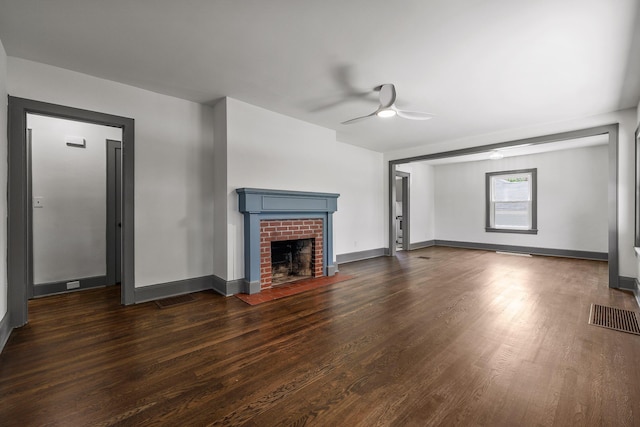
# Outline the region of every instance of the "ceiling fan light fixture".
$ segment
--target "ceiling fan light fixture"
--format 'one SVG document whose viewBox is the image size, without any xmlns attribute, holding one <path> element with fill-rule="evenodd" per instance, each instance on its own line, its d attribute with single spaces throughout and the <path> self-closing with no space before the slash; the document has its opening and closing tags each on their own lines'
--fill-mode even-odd
<svg viewBox="0 0 640 427">
<path fill-rule="evenodd" d="M 396 111 L 392 109 L 383 109 L 379 111 L 375 114 L 379 117 L 386 118 L 392 117 L 396 115 Z"/>
<path fill-rule="evenodd" d="M 489 159 L 494 160 L 499 160 L 504 158 L 504 155 L 500 152 L 496 150 L 492 150 L 489 156 Z"/>
</svg>

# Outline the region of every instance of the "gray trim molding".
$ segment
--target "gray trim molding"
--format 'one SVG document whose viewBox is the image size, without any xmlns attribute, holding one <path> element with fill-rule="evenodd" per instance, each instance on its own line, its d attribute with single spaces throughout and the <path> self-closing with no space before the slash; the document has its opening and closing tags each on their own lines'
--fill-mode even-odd
<svg viewBox="0 0 640 427">
<path fill-rule="evenodd" d="M 406 163 L 447 158 L 470 154 L 489 152 L 493 150 L 521 145 L 534 145 L 550 143 L 597 135 L 608 135 L 608 196 L 607 200 L 608 214 L 608 254 L 609 288 L 619 288 L 618 225 L 618 153 L 619 123 L 614 124 L 598 126 L 590 128 L 534 137 L 460 149 L 393 160 L 389 161 L 388 176 L 389 215 L 388 220 L 389 236 L 389 252 L 392 257 L 395 253 L 395 248 L 391 240 L 393 223 L 392 210 L 393 206 L 392 191 L 395 177 L 394 173 L 396 165 Z"/>
<path fill-rule="evenodd" d="M 333 214 L 337 209 L 337 199 L 340 194 L 247 188 L 237 188 L 236 192 L 239 199 L 239 211 L 244 215 L 244 291 L 251 294 L 260 292 L 260 221 L 268 219 L 323 219 L 323 268 L 325 276 L 329 276 L 336 270 L 333 264 Z"/>
<path fill-rule="evenodd" d="M 123 304 L 133 304 L 135 299 L 134 292 L 135 269 L 134 264 L 135 255 L 134 248 L 134 152 L 134 119 L 27 99 L 8 96 L 8 186 L 7 245 L 8 309 L 10 326 L 15 327 L 22 326 L 28 322 L 29 260 L 31 253 L 28 242 L 29 234 L 27 222 L 31 201 L 27 199 L 28 190 L 27 141 L 26 122 L 27 114 L 31 113 L 122 128 L 122 178 L 123 218 L 122 225 L 123 241 L 122 258 L 123 268 L 121 300 Z"/>
<path fill-rule="evenodd" d="M 363 251 L 341 254 L 336 256 L 336 262 L 338 265 L 341 264 L 358 261 L 366 259 L 374 258 L 387 255 L 387 248 L 377 248 Z"/>
<path fill-rule="evenodd" d="M 430 240 L 428 241 L 418 242 L 410 244 L 410 250 L 413 250 L 425 248 L 435 246 L 436 242 L 435 240 Z"/>
<path fill-rule="evenodd" d="M 485 231 L 488 232 L 511 233 L 522 234 L 537 234 L 537 168 L 530 168 L 532 169 L 513 170 L 490 172 L 485 173 L 485 200 L 486 204 L 485 209 Z M 531 228 L 526 230 L 518 229 L 511 229 L 491 227 L 491 177 L 499 175 L 509 175 L 511 174 L 531 174 L 532 179 L 531 186 Z"/>
<path fill-rule="evenodd" d="M 233 280 L 231 281 L 227 281 L 213 274 L 213 282 L 212 289 L 216 292 L 224 296 L 231 296 L 235 294 L 242 293 L 249 293 L 245 291 L 245 283 L 244 279 Z"/>
<path fill-rule="evenodd" d="M 640 280 L 639 282 L 637 278 L 635 281 L 635 287 L 634 292 L 635 298 L 639 308 L 640 308 Z"/>
<path fill-rule="evenodd" d="M 135 303 L 141 303 L 180 295 L 212 289 L 213 280 L 213 276 L 204 276 L 200 277 L 194 278 L 135 288 Z"/>
<path fill-rule="evenodd" d="M 33 285 L 33 296 L 38 297 L 61 293 L 71 292 L 79 290 L 88 289 L 98 287 L 102 287 L 106 285 L 106 276 L 96 276 L 92 277 L 75 279 L 38 284 Z M 66 288 L 67 282 L 78 280 L 80 283 L 80 288 L 68 289 Z"/>
<path fill-rule="evenodd" d="M 525 230 L 515 229 L 504 229 L 485 227 L 485 231 L 488 232 L 504 233 L 521 234 L 536 234 L 538 233 L 538 229 L 529 229 Z"/>
<path fill-rule="evenodd" d="M 537 255 L 562 257 L 583 259 L 607 261 L 609 255 L 605 252 L 595 252 L 585 251 L 544 248 L 521 246 L 468 242 L 453 241 L 443 240 L 435 240 L 435 245 L 438 246 L 495 251 L 521 253 Z"/>
<path fill-rule="evenodd" d="M 635 197 L 635 239 L 634 243 L 636 247 L 640 247 L 640 123 L 635 131 L 635 145 L 634 143 L 635 151 L 635 187 L 634 191 Z"/>
<path fill-rule="evenodd" d="M 8 340 L 10 336 L 13 329 L 9 323 L 9 313 L 8 310 L 0 321 L 0 353 L 3 351 L 4 347 Z"/>
<path fill-rule="evenodd" d="M 619 288 L 622 289 L 634 291 L 636 290 L 636 278 L 627 277 L 623 276 L 619 276 Z"/>
</svg>

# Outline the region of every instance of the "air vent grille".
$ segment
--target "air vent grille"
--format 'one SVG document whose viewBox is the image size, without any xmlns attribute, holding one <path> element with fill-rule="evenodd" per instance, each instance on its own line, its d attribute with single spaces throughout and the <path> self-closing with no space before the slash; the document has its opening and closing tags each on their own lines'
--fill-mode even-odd
<svg viewBox="0 0 640 427">
<path fill-rule="evenodd" d="M 637 313 L 632 311 L 594 304 L 592 304 L 589 319 L 589 324 L 606 328 L 638 335 L 640 335 L 640 325 L 638 319 Z"/>
</svg>

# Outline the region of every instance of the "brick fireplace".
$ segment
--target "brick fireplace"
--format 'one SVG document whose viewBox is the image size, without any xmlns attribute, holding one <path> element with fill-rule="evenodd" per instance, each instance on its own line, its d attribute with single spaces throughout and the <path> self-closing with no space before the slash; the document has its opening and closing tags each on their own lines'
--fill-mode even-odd
<svg viewBox="0 0 640 427">
<path fill-rule="evenodd" d="M 260 246 L 261 254 L 260 285 L 261 289 L 268 288 L 276 284 L 277 281 L 273 279 L 273 261 L 272 254 L 273 242 L 296 242 L 309 240 L 311 245 L 309 268 L 309 274 L 289 274 L 290 280 L 284 279 L 280 282 L 289 281 L 298 277 L 310 276 L 311 277 L 320 277 L 324 275 L 323 260 L 323 221 L 320 219 L 307 219 L 276 220 L 260 220 Z"/>
<path fill-rule="evenodd" d="M 286 242 L 288 246 L 302 246 L 302 241 L 311 240 L 310 263 L 306 268 L 310 277 L 333 276 L 337 270 L 333 260 L 333 220 L 332 215 L 337 209 L 337 199 L 340 194 L 240 188 L 236 190 L 239 197 L 239 210 L 244 216 L 244 262 L 245 266 L 244 293 L 254 294 L 265 288 L 273 286 L 274 282 L 272 277 L 273 269 L 272 248 L 273 242 Z M 294 272 L 289 280 L 295 280 L 299 272 Z M 289 259 L 289 264 L 294 260 Z"/>
</svg>

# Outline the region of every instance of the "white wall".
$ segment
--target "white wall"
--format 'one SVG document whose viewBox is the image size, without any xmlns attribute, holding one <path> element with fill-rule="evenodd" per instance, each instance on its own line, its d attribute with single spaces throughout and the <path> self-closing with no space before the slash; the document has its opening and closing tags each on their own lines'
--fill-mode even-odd
<svg viewBox="0 0 640 427">
<path fill-rule="evenodd" d="M 33 196 L 42 198 L 42 207 L 33 209 L 33 271 L 35 284 L 45 283 L 106 275 L 106 139 L 121 141 L 122 131 L 118 128 L 61 119 L 37 115 L 27 114 L 27 127 L 32 129 L 32 186 Z M 65 136 L 83 137 L 86 142 L 86 148 L 67 147 Z"/>
<path fill-rule="evenodd" d="M 410 163 L 397 166 L 397 170 L 409 173 L 410 177 L 410 243 L 419 243 L 429 241 L 435 239 L 435 204 L 434 167 L 430 165 L 422 163 Z"/>
<path fill-rule="evenodd" d="M 436 239 L 442 240 L 511 245 L 583 251 L 608 252 L 607 192 L 608 154 L 606 145 L 576 149 L 564 150 L 525 156 L 509 157 L 499 160 L 491 160 L 457 163 L 435 166 L 435 179 Z M 538 235 L 485 232 L 485 172 L 537 168 L 538 200 Z"/>
<path fill-rule="evenodd" d="M 210 107 L 67 70 L 17 58 L 8 57 L 8 91 L 10 95 L 128 117 L 135 119 L 135 283 L 137 287 L 209 275 L 213 273 L 213 113 Z"/>
<path fill-rule="evenodd" d="M 426 145 L 385 153 L 385 162 L 410 157 L 490 144 L 564 132 L 611 124 L 619 122 L 618 179 L 618 204 L 619 272 L 620 276 L 631 277 L 636 277 L 636 264 L 634 247 L 635 207 L 635 154 L 634 134 L 638 119 L 636 108 L 560 122 L 547 123 L 525 128 L 507 130 L 502 132 L 474 136 L 466 138 Z M 385 194 L 388 190 L 386 186 L 387 181 L 385 169 Z M 388 221 L 385 213 L 385 226 Z"/>
<path fill-rule="evenodd" d="M 4 224 L 0 228 L 0 320 L 3 319 L 7 311 L 7 301 L 8 297 L 7 290 L 7 255 L 6 251 L 7 245 L 7 232 L 6 228 L 7 206 L 6 190 L 7 182 L 7 148 L 8 144 L 7 139 L 7 84 L 6 67 L 7 57 L 1 41 L 0 42 L 0 188 L 5 196 L 0 197 L 0 224 Z"/>
<path fill-rule="evenodd" d="M 343 254 L 384 247 L 383 200 L 382 181 L 383 171 L 382 154 L 345 144 L 336 141 L 335 131 L 304 122 L 232 99 L 227 97 L 226 103 L 227 125 L 227 136 L 228 270 L 225 279 L 232 280 L 244 277 L 243 246 L 243 217 L 238 211 L 238 198 L 235 190 L 242 187 L 339 193 L 338 210 L 334 215 L 334 255 Z"/>
</svg>

